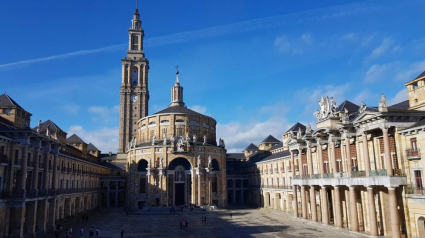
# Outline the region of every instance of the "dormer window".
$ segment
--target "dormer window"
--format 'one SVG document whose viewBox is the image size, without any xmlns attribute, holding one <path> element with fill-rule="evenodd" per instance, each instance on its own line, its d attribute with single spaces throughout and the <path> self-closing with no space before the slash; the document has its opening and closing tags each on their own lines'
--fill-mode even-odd
<svg viewBox="0 0 425 238">
<path fill-rule="evenodd" d="M 418 83 L 417 82 L 413 84 L 412 85 L 413 90 L 417 89 L 418 87 Z"/>
<path fill-rule="evenodd" d="M 12 111 L 12 109 L 8 108 L 9 109 L 5 109 L 3 110 L 5 114 L 10 114 Z"/>
</svg>

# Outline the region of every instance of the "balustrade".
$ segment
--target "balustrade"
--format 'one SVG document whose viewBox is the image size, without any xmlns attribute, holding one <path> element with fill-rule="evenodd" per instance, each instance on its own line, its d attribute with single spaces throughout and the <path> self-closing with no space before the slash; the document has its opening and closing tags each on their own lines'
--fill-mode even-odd
<svg viewBox="0 0 425 238">
<path fill-rule="evenodd" d="M 387 171 L 386 169 L 382 169 L 380 170 L 370 170 L 369 172 L 369 176 L 387 176 Z"/>
</svg>

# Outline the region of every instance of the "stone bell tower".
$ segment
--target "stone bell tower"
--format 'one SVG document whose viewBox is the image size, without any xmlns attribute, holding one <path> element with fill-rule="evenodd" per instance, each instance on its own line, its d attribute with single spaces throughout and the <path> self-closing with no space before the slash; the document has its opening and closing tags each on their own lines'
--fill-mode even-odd
<svg viewBox="0 0 425 238">
<path fill-rule="evenodd" d="M 126 57 L 121 60 L 122 64 L 122 80 L 120 92 L 120 117 L 119 140 L 119 147 L 117 153 L 120 154 L 125 153 L 129 142 L 134 138 L 137 131 L 137 122 L 139 119 L 148 115 L 148 103 L 149 99 L 148 82 L 149 61 L 145 57 L 143 46 L 144 31 L 141 27 L 141 22 L 139 13 L 137 7 L 131 21 L 131 27 L 128 31 L 129 37 L 129 43 Z"/>
</svg>

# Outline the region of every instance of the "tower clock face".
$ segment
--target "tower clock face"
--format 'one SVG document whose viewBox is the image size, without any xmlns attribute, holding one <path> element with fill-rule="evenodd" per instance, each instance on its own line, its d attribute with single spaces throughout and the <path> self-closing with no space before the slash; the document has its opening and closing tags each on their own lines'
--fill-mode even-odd
<svg viewBox="0 0 425 238">
<path fill-rule="evenodd" d="M 131 101 L 134 102 L 136 102 L 138 98 L 136 95 L 132 95 L 131 97 Z"/>
</svg>

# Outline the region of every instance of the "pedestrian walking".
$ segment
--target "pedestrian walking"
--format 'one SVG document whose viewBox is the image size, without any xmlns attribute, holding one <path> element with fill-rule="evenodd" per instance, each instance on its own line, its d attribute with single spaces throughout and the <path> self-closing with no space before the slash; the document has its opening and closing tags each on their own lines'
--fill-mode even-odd
<svg viewBox="0 0 425 238">
<path fill-rule="evenodd" d="M 124 231 L 122 230 L 120 234 L 121 234 L 121 238 L 125 237 L 124 236 Z"/>
<path fill-rule="evenodd" d="M 229 214 L 229 215 L 232 220 L 232 213 Z"/>
<path fill-rule="evenodd" d="M 180 227 L 181 230 L 183 226 L 183 222 L 181 220 L 179 223 Z"/>
<path fill-rule="evenodd" d="M 185 228 L 188 229 L 188 224 L 189 224 L 187 220 L 185 222 Z"/>
<path fill-rule="evenodd" d="M 99 237 L 99 230 L 97 227 L 95 231 L 95 236 L 96 238 Z"/>
<path fill-rule="evenodd" d="M 205 215 L 204 217 L 204 223 L 208 222 L 207 221 L 207 217 Z"/>
<path fill-rule="evenodd" d="M 84 231 L 83 227 L 81 227 L 80 232 L 80 236 L 83 237 Z"/>
</svg>

